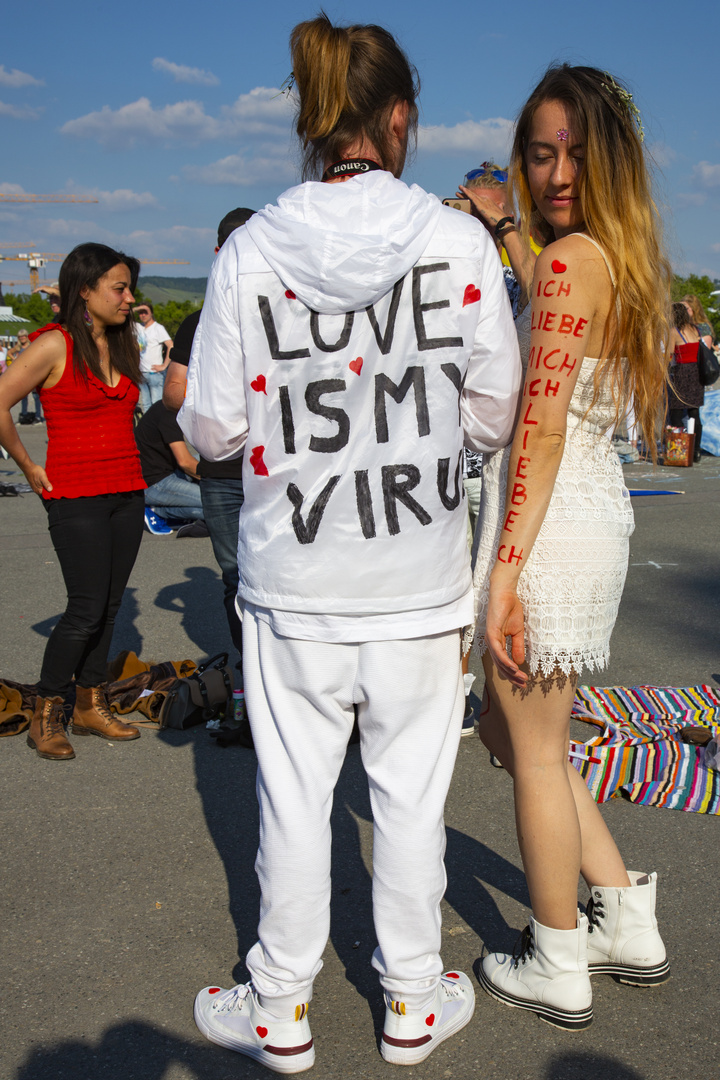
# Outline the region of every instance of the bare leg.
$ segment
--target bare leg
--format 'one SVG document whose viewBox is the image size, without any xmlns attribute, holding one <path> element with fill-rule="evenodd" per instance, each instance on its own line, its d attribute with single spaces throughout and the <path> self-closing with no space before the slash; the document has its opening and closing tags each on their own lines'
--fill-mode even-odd
<svg viewBox="0 0 720 1080">
<path fill-rule="evenodd" d="M 529 691 L 522 694 L 501 678 L 489 658 L 484 657 L 486 691 L 478 722 L 480 739 L 514 777 L 518 840 L 527 875 L 534 917 L 547 926 L 562 929 L 574 928 L 579 869 L 588 884 L 622 888 L 630 884 L 620 853 L 581 775 L 568 763 L 569 722 L 574 690 L 570 680 L 535 681 Z"/>
</svg>

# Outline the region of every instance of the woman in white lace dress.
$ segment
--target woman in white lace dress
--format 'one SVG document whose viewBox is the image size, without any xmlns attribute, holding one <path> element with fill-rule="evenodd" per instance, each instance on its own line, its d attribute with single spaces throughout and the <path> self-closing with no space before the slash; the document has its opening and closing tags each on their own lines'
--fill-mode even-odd
<svg viewBox="0 0 720 1080">
<path fill-rule="evenodd" d="M 631 398 L 648 445 L 654 445 L 654 428 L 663 394 L 666 363 L 656 343 L 668 339 L 666 316 L 670 270 L 661 250 L 657 215 L 650 193 L 637 111 L 629 94 L 607 74 L 588 67 L 551 67 L 523 109 L 516 131 L 511 171 L 522 220 L 547 227 L 549 244 L 536 260 L 529 319 L 518 326 L 526 378 L 513 445 L 488 461 L 475 574 L 478 609 L 475 645 L 484 653 L 486 692 L 479 734 L 513 777 L 518 838 L 534 913 L 514 955 L 489 954 L 480 967 L 480 982 L 494 997 L 565 1028 L 585 1027 L 593 1020 L 589 973 L 604 972 L 639 986 L 665 981 L 669 967 L 655 918 L 655 876 L 628 872 L 583 779 L 568 762 L 569 720 L 578 674 L 605 666 L 626 573 L 633 516 L 619 461 L 608 438 Z M 580 871 L 592 892 L 587 916 L 577 912 L 577 888 Z"/>
</svg>

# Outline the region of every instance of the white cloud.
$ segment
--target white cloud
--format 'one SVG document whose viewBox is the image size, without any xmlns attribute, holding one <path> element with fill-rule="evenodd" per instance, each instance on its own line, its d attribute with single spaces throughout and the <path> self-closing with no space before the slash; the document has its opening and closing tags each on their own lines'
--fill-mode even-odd
<svg viewBox="0 0 720 1080">
<path fill-rule="evenodd" d="M 649 145 L 647 149 L 651 157 L 660 168 L 666 168 L 674 162 L 677 156 L 673 148 L 662 142 L 657 142 Z"/>
<path fill-rule="evenodd" d="M 148 98 L 143 97 L 116 110 L 106 106 L 99 110 L 65 123 L 60 129 L 61 133 L 81 138 L 93 139 L 102 144 L 122 149 L 140 140 L 165 142 L 170 141 L 186 141 L 195 142 L 216 137 L 217 122 L 206 114 L 202 105 L 195 101 L 185 101 L 155 109 Z"/>
<path fill-rule="evenodd" d="M 175 82 L 211 86 L 219 84 L 219 80 L 213 73 L 197 68 L 177 64 L 157 56 L 152 62 L 153 69 L 171 75 Z"/>
<path fill-rule="evenodd" d="M 63 134 L 92 139 L 102 144 L 122 149 L 138 141 L 181 142 L 197 143 L 203 141 L 262 135 L 287 137 L 292 108 L 286 97 L 274 88 L 258 87 L 241 96 L 231 105 L 221 107 L 219 118 L 206 113 L 202 103 L 191 99 L 155 109 L 146 96 L 116 110 L 106 106 L 99 110 L 69 121 L 60 129 Z"/>
<path fill-rule="evenodd" d="M 258 183 L 280 181 L 284 182 L 294 180 L 296 173 L 293 164 L 285 157 L 271 151 L 267 154 L 255 156 L 231 155 L 204 166 L 185 166 L 182 171 L 185 179 L 193 183 L 213 185 L 251 186 Z"/>
<path fill-rule="evenodd" d="M 25 189 L 19 185 L 11 183 L 0 183 L 0 193 L 5 194 L 26 194 Z"/>
<path fill-rule="evenodd" d="M 113 191 L 108 191 L 80 186 L 70 182 L 65 186 L 68 193 L 91 196 L 97 198 L 100 206 L 111 212 L 121 212 L 150 207 L 159 208 L 158 200 L 151 192 L 136 192 L 130 189 L 117 189 Z"/>
<path fill-rule="evenodd" d="M 39 86 L 44 85 L 43 81 L 38 79 L 31 75 L 16 69 L 6 70 L 4 65 L 0 65 L 0 85 L 16 88 L 21 88 L 27 86 Z"/>
<path fill-rule="evenodd" d="M 499 117 L 480 121 L 467 120 L 450 127 L 443 125 L 421 126 L 418 131 L 418 152 L 433 154 L 466 154 L 473 153 L 481 157 L 494 159 L 501 164 L 505 163 L 509 155 L 512 139 L 513 124 L 511 120 Z"/>
<path fill-rule="evenodd" d="M 20 120 L 34 120 L 38 119 L 42 110 L 28 106 L 16 106 L 0 101 L 0 116 L 5 116 Z"/>
<path fill-rule="evenodd" d="M 294 111 L 294 106 L 287 96 L 275 88 L 258 87 L 245 94 L 240 95 L 232 105 L 222 107 L 221 111 L 223 134 L 229 137 L 264 134 L 287 136 Z"/>
<path fill-rule="evenodd" d="M 700 192 L 679 192 L 675 197 L 675 204 L 681 207 L 688 206 L 701 206 L 705 204 L 708 197 L 706 193 Z"/>
<path fill-rule="evenodd" d="M 706 161 L 700 161 L 694 167 L 691 176 L 691 180 L 697 185 L 706 189 L 712 189 L 720 187 L 720 164 L 712 164 Z"/>
</svg>

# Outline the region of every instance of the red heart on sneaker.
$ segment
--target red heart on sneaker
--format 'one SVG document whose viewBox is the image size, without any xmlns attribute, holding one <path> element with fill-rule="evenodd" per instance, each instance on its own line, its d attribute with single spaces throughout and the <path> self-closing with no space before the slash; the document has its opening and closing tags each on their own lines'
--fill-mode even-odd
<svg viewBox="0 0 720 1080">
<path fill-rule="evenodd" d="M 216 993 L 220 992 L 221 988 L 215 987 L 208 989 L 208 993 L 212 995 L 216 994 Z"/>
<path fill-rule="evenodd" d="M 250 463 L 253 468 L 256 475 L 263 476 L 268 476 L 269 474 L 267 467 L 263 460 L 264 446 L 258 446 L 254 448 L 253 447 L 250 458 Z"/>
<path fill-rule="evenodd" d="M 289 299 L 293 300 L 296 299 L 296 295 L 291 290 L 287 289 L 285 292 L 285 296 Z"/>
<path fill-rule="evenodd" d="M 267 1036 L 268 1032 L 268 1028 L 261 1026 L 257 1026 L 256 1031 L 259 1037 L 263 1039 Z"/>
<path fill-rule="evenodd" d="M 474 286 L 474 284 L 470 284 L 466 286 L 463 299 L 463 306 L 477 302 L 481 299 L 481 293 L 479 289 Z"/>
<path fill-rule="evenodd" d="M 435 1020 L 435 1014 L 431 1014 L 426 1018 L 425 1022 L 427 1026 L 431 1026 L 434 1024 Z"/>
<path fill-rule="evenodd" d="M 552 271 L 555 273 L 560 274 L 564 273 L 567 269 L 567 265 L 557 260 L 553 260 L 551 264 Z"/>
<path fill-rule="evenodd" d="M 259 392 L 264 392 L 267 396 L 266 385 L 266 380 L 265 376 L 261 374 L 255 380 L 251 382 L 251 387 L 254 391 Z"/>
<path fill-rule="evenodd" d="M 363 364 L 363 357 L 359 357 L 349 363 L 349 369 L 355 373 L 359 376 L 361 372 Z"/>
<path fill-rule="evenodd" d="M 445 974 L 447 978 L 455 979 L 459 979 L 459 974 L 454 972 L 449 972 Z"/>
</svg>

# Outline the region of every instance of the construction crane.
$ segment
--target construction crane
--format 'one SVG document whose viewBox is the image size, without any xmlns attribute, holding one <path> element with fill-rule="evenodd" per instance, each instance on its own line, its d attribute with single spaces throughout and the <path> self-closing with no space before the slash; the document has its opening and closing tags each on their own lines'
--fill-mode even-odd
<svg viewBox="0 0 720 1080">
<path fill-rule="evenodd" d="M 98 199 L 94 197 L 73 195 L 50 195 L 23 193 L 19 194 L 11 193 L 0 193 L 0 201 L 4 202 L 23 203 L 33 203 L 37 202 L 46 203 L 97 203 Z"/>
<path fill-rule="evenodd" d="M 30 273 L 30 284 L 36 289 L 39 285 L 39 270 L 44 268 L 49 262 L 63 262 L 67 254 L 55 253 L 45 253 L 31 252 L 29 253 L 18 253 L 17 255 L 7 256 L 0 254 L 0 262 L 26 262 Z M 189 265 L 189 260 L 139 260 L 146 265 Z"/>
</svg>

